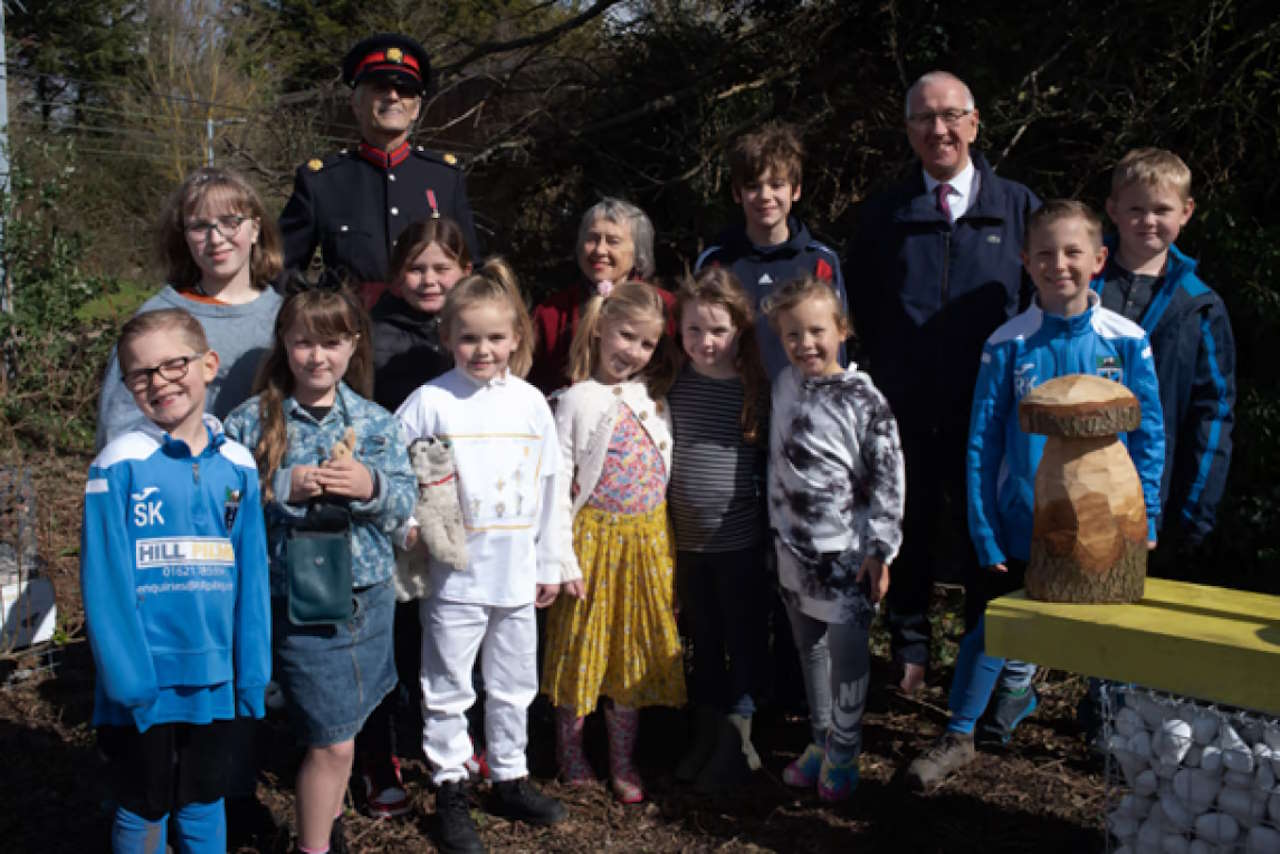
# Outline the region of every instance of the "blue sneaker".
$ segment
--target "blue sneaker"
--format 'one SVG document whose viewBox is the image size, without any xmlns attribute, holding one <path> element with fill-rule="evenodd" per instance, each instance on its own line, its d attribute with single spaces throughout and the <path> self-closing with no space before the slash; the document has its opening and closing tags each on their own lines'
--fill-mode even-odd
<svg viewBox="0 0 1280 854">
<path fill-rule="evenodd" d="M 824 755 L 821 765 L 817 785 L 818 796 L 823 802 L 832 803 L 847 800 L 856 788 L 859 778 L 858 758 L 855 756 L 842 763 L 833 763 L 828 755 Z"/>
<path fill-rule="evenodd" d="M 801 755 L 786 766 L 782 775 L 783 782 L 790 786 L 801 788 L 811 787 L 817 782 L 825 757 L 825 749 L 812 742 Z"/>
<path fill-rule="evenodd" d="M 976 740 L 979 745 L 985 747 L 1004 747 L 1011 741 L 1015 728 L 1038 707 L 1038 697 L 1033 686 L 1029 686 L 1020 695 L 1004 689 L 998 689 L 996 695 L 983 718 L 979 723 Z"/>
</svg>

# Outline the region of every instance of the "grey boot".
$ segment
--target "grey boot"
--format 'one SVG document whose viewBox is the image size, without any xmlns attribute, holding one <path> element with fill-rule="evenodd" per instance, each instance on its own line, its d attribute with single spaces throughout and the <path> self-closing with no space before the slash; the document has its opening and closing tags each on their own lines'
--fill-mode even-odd
<svg viewBox="0 0 1280 854">
<path fill-rule="evenodd" d="M 713 707 L 699 706 L 695 708 L 694 723 L 694 736 L 690 748 L 677 765 L 675 771 L 676 780 L 687 783 L 694 781 L 703 767 L 711 757 L 716 747 L 718 730 L 720 723 L 720 715 Z"/>
</svg>

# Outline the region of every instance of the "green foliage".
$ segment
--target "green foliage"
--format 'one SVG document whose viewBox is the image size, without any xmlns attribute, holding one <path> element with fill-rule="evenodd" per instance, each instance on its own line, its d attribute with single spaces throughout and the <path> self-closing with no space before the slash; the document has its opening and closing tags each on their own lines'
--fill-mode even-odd
<svg viewBox="0 0 1280 854">
<path fill-rule="evenodd" d="M 41 157 L 69 160 L 69 146 L 61 149 L 25 150 L 13 168 L 9 192 L 0 199 L 5 226 L 0 251 L 9 290 L 9 312 L 0 314 L 0 340 L 3 344 L 4 373 L 0 378 L 4 393 L 0 402 L 0 431 L 40 445 L 84 452 L 92 447 L 95 409 L 103 365 L 114 338 L 110 332 L 122 314 L 136 308 L 137 287 L 82 273 L 81 264 L 88 244 L 84 235 L 61 227 L 59 210 L 68 203 L 66 171 L 38 181 L 30 176 L 22 163 Z"/>
</svg>

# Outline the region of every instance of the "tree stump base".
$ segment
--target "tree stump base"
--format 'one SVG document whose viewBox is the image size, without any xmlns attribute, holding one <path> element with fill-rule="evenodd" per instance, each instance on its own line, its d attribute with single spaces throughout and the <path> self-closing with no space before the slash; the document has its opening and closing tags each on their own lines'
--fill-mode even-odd
<svg viewBox="0 0 1280 854">
<path fill-rule="evenodd" d="M 1144 597 L 1147 562 L 1147 549 L 1145 543 L 1124 542 L 1121 555 L 1109 571 L 1101 575 L 1083 570 L 1071 555 L 1054 555 L 1041 543 L 1033 541 L 1025 579 L 1026 595 L 1040 601 L 1074 603 L 1132 603 L 1140 601 Z"/>
</svg>

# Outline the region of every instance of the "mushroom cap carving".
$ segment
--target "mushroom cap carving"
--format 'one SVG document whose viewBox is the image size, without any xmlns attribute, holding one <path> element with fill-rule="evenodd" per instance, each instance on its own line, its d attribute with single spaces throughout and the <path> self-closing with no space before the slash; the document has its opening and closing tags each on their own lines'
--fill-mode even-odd
<svg viewBox="0 0 1280 854">
<path fill-rule="evenodd" d="M 1098 376 L 1085 374 L 1069 374 L 1051 379 L 1031 390 L 1019 403 L 1019 423 L 1023 432 L 1073 438 L 1103 437 L 1133 430 L 1140 426 L 1141 408 L 1136 396 L 1124 385 Z"/>
</svg>

